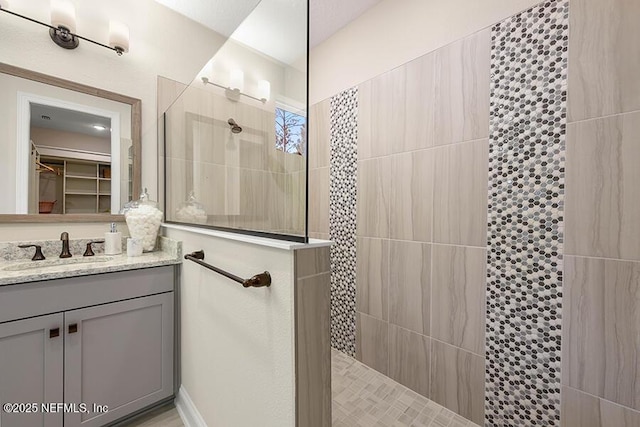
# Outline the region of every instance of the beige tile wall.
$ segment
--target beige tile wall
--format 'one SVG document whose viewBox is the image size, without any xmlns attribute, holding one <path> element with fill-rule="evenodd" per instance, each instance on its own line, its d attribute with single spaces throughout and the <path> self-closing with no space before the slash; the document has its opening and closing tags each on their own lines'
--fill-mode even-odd
<svg viewBox="0 0 640 427">
<path fill-rule="evenodd" d="M 390 323 L 424 335 L 430 335 L 431 308 L 431 245 L 425 243 L 400 241 L 392 240 L 390 245 L 389 307 L 389 317 Z M 363 257 L 367 254 L 357 254 L 357 257 Z"/>
<path fill-rule="evenodd" d="M 431 393 L 430 398 L 436 402 L 450 409 L 479 424 L 483 424 L 484 416 L 484 358 L 433 339 L 431 358 Z"/>
<path fill-rule="evenodd" d="M 308 129 L 309 133 L 309 140 L 314 142 L 309 151 L 309 168 L 312 169 L 328 167 L 330 158 L 329 154 L 330 144 L 330 101 L 326 100 L 312 106 L 309 110 L 309 125 Z"/>
<path fill-rule="evenodd" d="M 296 408 L 297 426 L 320 427 L 331 427 L 331 356 L 330 333 L 330 260 L 328 247 L 301 249 L 295 251 L 295 329 L 296 351 Z"/>
<path fill-rule="evenodd" d="M 394 325 L 390 323 L 389 328 L 389 376 L 393 379 L 425 396 L 429 395 L 430 391 L 431 367 L 430 361 L 431 355 L 431 341 L 428 337 Z"/>
<path fill-rule="evenodd" d="M 389 319 L 389 240 L 359 237 L 356 243 L 356 253 L 363 254 L 356 259 L 356 310 L 385 321 Z"/>
<path fill-rule="evenodd" d="M 634 411 L 606 400 L 600 399 L 592 395 L 584 393 L 569 387 L 562 387 L 561 411 L 562 425 L 574 427 L 636 427 L 640 425 L 640 412 Z"/>
<path fill-rule="evenodd" d="M 310 106 L 309 111 L 309 205 L 309 237 L 313 238 L 328 239 L 329 235 L 329 200 L 330 126 L 330 100 L 328 99 L 317 104 Z"/>
<path fill-rule="evenodd" d="M 640 79 L 638 79 L 638 69 L 640 65 L 640 50 L 637 45 L 640 38 L 640 28 L 638 21 L 640 14 L 640 3 L 632 0 L 572 0 L 570 6 L 569 71 L 569 80 L 568 115 L 571 122 L 640 110 Z"/>
<path fill-rule="evenodd" d="M 441 145 L 489 137 L 489 110 L 491 32 L 487 28 L 473 36 L 457 41 L 446 47 L 435 51 L 434 94 L 434 140 L 436 145 Z"/>
<path fill-rule="evenodd" d="M 390 205 L 391 157 L 387 156 L 359 161 L 357 165 L 357 215 L 356 224 L 358 236 L 389 238 L 389 209 Z M 358 138 L 358 149 L 362 139 Z"/>
<path fill-rule="evenodd" d="M 390 239 L 430 242 L 432 238 L 433 214 L 434 207 L 432 203 L 434 183 L 434 150 L 420 150 L 392 156 L 391 177 L 390 222 Z"/>
<path fill-rule="evenodd" d="M 485 332 L 486 274 L 487 250 L 482 248 L 442 245 L 433 245 L 432 252 L 432 318 L 431 333 L 434 338 L 449 344 L 479 355 L 485 355 Z"/>
<path fill-rule="evenodd" d="M 487 238 L 488 162 L 488 139 L 484 139 L 442 147 L 435 150 L 433 209 L 433 241 L 439 243 L 485 247 Z"/>
<path fill-rule="evenodd" d="M 566 385 L 640 411 L 640 263 L 597 258 L 567 256 L 565 260 L 565 272 L 563 316 L 563 326 L 562 379 Z"/>
<path fill-rule="evenodd" d="M 309 234 L 310 238 L 329 240 L 329 205 L 330 153 L 330 98 L 309 107 L 309 112 Z"/>
<path fill-rule="evenodd" d="M 574 255 L 592 256 L 640 261 L 640 184 L 640 169 L 638 165 L 640 158 L 640 111 L 572 123 L 567 128 L 566 184 L 566 253 Z"/>
<path fill-rule="evenodd" d="M 358 86 L 357 240 L 356 261 L 356 357 L 371 367 L 477 423 L 482 423 L 484 416 L 484 316 L 486 289 L 486 262 L 490 30 L 485 30 L 429 54 Z M 324 146 L 330 142 L 319 130 L 329 133 L 329 99 L 310 108 L 310 114 L 318 123 L 310 123 L 310 145 L 319 155 L 310 174 L 310 231 L 319 237 L 328 232 L 328 221 L 324 221 L 328 206 L 328 153 Z"/>
<path fill-rule="evenodd" d="M 372 368 L 388 376 L 389 364 L 389 327 L 389 323 L 356 311 L 356 358 Z"/>
<path fill-rule="evenodd" d="M 640 422 L 640 187 L 640 77 L 640 2 L 623 0 L 572 0 L 570 10 L 568 105 L 569 123 L 567 129 L 565 208 L 565 247 L 562 326 L 562 399 L 561 422 L 563 427 L 639 426 Z"/>
</svg>

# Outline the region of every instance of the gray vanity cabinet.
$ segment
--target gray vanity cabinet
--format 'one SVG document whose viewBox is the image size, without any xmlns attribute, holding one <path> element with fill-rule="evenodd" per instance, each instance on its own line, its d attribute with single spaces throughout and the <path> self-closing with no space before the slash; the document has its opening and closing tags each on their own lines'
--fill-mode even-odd
<svg viewBox="0 0 640 427">
<path fill-rule="evenodd" d="M 173 394 L 173 293 L 158 295 L 65 312 L 65 360 L 64 389 L 66 402 L 82 402 L 88 405 L 88 413 L 65 413 L 64 427 L 98 427 L 127 415 Z"/>
<path fill-rule="evenodd" d="M 15 427 L 62 427 L 62 413 L 42 413 L 41 403 L 63 401 L 63 358 L 64 346 L 62 332 L 63 314 L 59 313 L 0 324 L 0 401 L 3 405 L 21 403 L 26 405 L 13 407 L 14 413 L 9 413 L 5 410 L 0 409 L 0 426 Z M 7 387 L 9 383 L 17 386 Z"/>
<path fill-rule="evenodd" d="M 144 269 L 13 285 L 0 286 L 0 403 L 36 403 L 37 411 L 33 414 L 10 414 L 0 410 L 0 427 L 93 427 L 104 426 L 174 395 L 174 325 L 175 270 L 172 265 Z M 43 404 L 67 404 L 43 414 Z"/>
</svg>

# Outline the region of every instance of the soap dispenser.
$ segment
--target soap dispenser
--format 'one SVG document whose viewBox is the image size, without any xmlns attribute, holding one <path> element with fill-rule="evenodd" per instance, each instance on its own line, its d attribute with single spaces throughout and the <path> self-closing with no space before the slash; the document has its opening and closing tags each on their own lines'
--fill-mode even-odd
<svg viewBox="0 0 640 427">
<path fill-rule="evenodd" d="M 104 245 L 106 255 L 117 255 L 122 253 L 122 236 L 121 232 L 117 231 L 116 223 L 111 223 L 110 227 L 110 231 L 105 233 L 105 241 Z"/>
</svg>

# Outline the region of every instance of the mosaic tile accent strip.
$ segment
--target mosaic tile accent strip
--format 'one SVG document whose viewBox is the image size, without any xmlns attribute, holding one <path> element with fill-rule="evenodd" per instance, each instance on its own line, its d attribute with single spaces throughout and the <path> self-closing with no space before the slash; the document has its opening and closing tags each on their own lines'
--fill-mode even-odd
<svg viewBox="0 0 640 427">
<path fill-rule="evenodd" d="M 358 104 L 357 88 L 351 88 L 331 98 L 330 109 L 330 126 L 331 130 L 330 149 L 329 226 L 330 239 L 335 243 L 331 248 L 331 346 L 352 356 L 355 356 L 355 308 L 356 286 L 356 218 L 357 166 L 357 112 Z"/>
<path fill-rule="evenodd" d="M 562 239 L 567 80 L 568 19 L 568 0 L 549 1 L 495 25 L 492 30 L 489 198 L 486 397 L 485 406 L 485 419 L 488 426 L 560 426 L 560 370 L 562 274 Z"/>
</svg>

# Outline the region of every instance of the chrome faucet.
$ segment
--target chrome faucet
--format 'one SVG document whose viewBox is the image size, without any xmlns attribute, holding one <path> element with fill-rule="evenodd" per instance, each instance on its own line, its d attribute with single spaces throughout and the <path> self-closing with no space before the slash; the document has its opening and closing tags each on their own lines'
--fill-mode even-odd
<svg viewBox="0 0 640 427">
<path fill-rule="evenodd" d="M 72 257 L 72 255 L 69 250 L 69 237 L 68 232 L 63 232 L 60 238 L 62 242 L 62 251 L 59 257 L 62 258 L 67 258 Z"/>
</svg>

